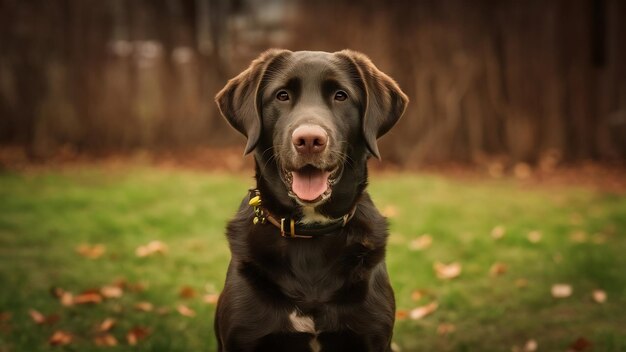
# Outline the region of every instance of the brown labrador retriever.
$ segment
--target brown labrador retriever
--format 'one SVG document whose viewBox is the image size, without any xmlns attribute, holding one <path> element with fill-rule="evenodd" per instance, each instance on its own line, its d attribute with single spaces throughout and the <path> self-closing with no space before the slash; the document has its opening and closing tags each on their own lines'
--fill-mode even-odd
<svg viewBox="0 0 626 352">
<path fill-rule="evenodd" d="M 253 61 L 249 68 L 231 80 L 217 95 L 216 100 L 222 114 L 233 127 L 247 137 L 246 154 L 254 151 L 257 185 L 244 199 L 234 219 L 227 226 L 227 236 L 232 254 L 224 288 L 218 303 L 215 322 L 219 351 L 389 351 L 395 314 L 395 303 L 384 260 L 387 237 L 387 222 L 375 207 L 367 192 L 367 159 L 372 155 L 379 158 L 377 139 L 391 129 L 404 112 L 408 99 L 392 79 L 377 69 L 365 55 L 347 50 L 333 53 L 304 51 L 269 50 Z"/>
</svg>

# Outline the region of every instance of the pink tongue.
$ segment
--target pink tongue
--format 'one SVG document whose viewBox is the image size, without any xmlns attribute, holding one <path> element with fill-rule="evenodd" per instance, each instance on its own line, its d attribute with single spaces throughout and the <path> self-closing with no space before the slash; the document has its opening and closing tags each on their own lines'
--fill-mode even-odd
<svg viewBox="0 0 626 352">
<path fill-rule="evenodd" d="M 323 194 L 327 190 L 328 186 L 327 182 L 331 172 L 327 172 L 319 170 L 307 170 L 305 171 L 296 171 L 292 172 L 292 191 L 301 199 L 307 201 L 311 201 L 315 200 Z"/>
</svg>

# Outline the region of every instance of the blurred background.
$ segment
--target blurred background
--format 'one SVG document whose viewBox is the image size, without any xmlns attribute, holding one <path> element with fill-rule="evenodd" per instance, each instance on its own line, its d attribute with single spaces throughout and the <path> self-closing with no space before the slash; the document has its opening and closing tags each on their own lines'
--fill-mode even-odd
<svg viewBox="0 0 626 352">
<path fill-rule="evenodd" d="M 381 149 L 387 162 L 402 165 L 454 162 L 481 164 L 494 159 L 506 164 L 521 162 L 533 164 L 588 160 L 605 161 L 623 160 L 626 155 L 626 5 L 622 0 L 548 0 L 407 1 L 178 0 L 127 1 L 66 0 L 44 1 L 0 0 L 0 141 L 3 145 L 22 146 L 30 158 L 46 158 L 60 151 L 95 154 L 141 150 L 167 151 L 201 147 L 214 148 L 241 146 L 242 141 L 220 117 L 213 101 L 214 94 L 256 56 L 269 47 L 332 51 L 349 48 L 364 52 L 384 71 L 394 77 L 412 100 L 406 114 Z"/>
<path fill-rule="evenodd" d="M 246 68 L 250 61 L 267 48 L 334 51 L 349 48 L 364 52 L 384 71 L 396 79 L 412 101 L 396 128 L 380 140 L 383 163 L 373 160 L 369 192 L 391 227 L 386 260 L 397 304 L 393 351 L 571 351 L 626 352 L 626 235 L 626 1 L 622 0 L 142 0 L 0 0 L 0 352 L 64 351 L 214 351 L 213 317 L 230 256 L 223 229 L 253 182 L 252 157 L 242 158 L 244 140 L 221 117 L 212 98 L 228 80 Z"/>
</svg>

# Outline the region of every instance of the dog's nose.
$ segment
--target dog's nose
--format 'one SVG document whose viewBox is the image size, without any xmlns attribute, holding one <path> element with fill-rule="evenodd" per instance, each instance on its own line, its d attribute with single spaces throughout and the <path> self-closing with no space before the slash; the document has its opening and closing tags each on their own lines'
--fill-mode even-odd
<svg viewBox="0 0 626 352">
<path fill-rule="evenodd" d="M 298 127 L 293 131 L 292 138 L 292 143 L 299 154 L 313 154 L 322 152 L 326 147 L 328 140 L 327 132 L 321 127 L 314 125 L 303 125 Z"/>
</svg>

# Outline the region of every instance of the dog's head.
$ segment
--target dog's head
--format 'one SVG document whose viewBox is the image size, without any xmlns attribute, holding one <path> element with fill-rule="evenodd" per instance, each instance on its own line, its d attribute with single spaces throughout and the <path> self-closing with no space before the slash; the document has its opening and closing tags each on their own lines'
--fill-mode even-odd
<svg viewBox="0 0 626 352">
<path fill-rule="evenodd" d="M 262 172 L 267 172 L 269 176 L 278 175 L 284 184 L 286 193 L 299 204 L 305 206 L 317 206 L 329 199 L 339 181 L 356 183 L 362 180 L 346 180 L 346 174 L 354 174 L 354 170 L 364 163 L 370 155 L 381 158 L 376 140 L 392 128 L 404 112 L 408 99 L 392 79 L 377 69 L 365 55 L 347 50 L 333 53 L 304 51 L 298 52 L 274 49 L 266 52 L 251 63 L 250 67 L 233 79 L 217 94 L 216 99 L 221 113 L 233 127 L 247 137 L 246 154 L 255 151 L 257 164 Z"/>
</svg>

